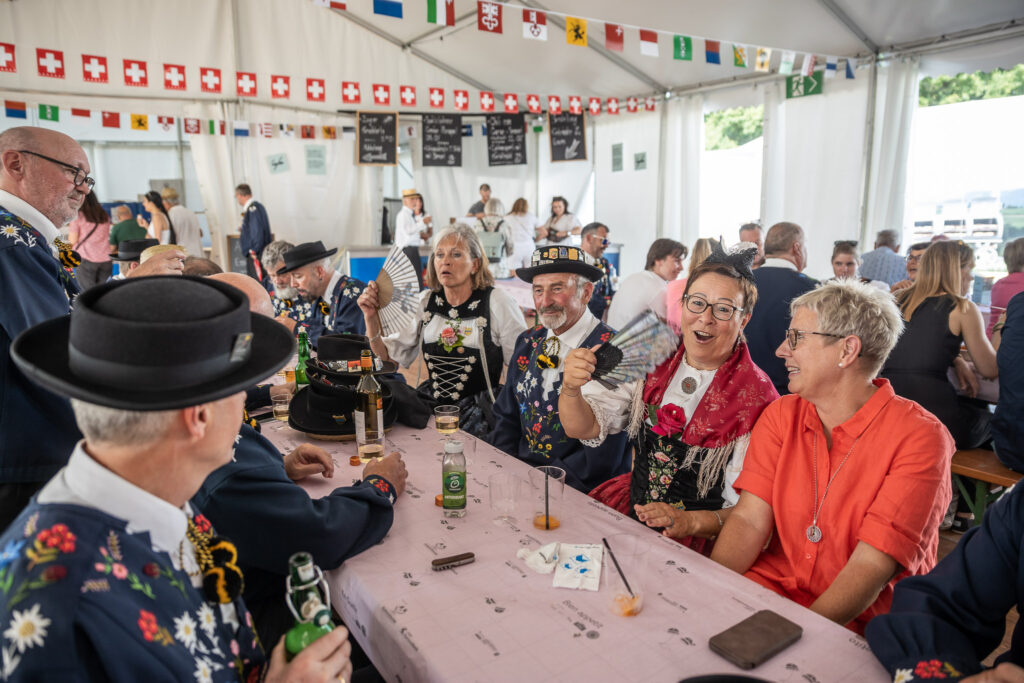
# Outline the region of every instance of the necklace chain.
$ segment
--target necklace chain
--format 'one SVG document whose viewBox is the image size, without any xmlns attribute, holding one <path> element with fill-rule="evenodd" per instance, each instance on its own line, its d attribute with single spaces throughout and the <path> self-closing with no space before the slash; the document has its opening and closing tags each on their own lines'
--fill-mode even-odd
<svg viewBox="0 0 1024 683">
<path fill-rule="evenodd" d="M 812 506 L 812 527 L 816 527 L 819 516 L 831 485 L 851 454 L 860 438 L 860 435 L 856 438 L 845 456 L 830 478 L 826 485 L 820 503 L 817 497 L 818 487 L 817 468 L 816 464 L 817 458 L 817 434 L 815 431 L 813 445 L 813 462 L 814 502 Z"/>
</svg>

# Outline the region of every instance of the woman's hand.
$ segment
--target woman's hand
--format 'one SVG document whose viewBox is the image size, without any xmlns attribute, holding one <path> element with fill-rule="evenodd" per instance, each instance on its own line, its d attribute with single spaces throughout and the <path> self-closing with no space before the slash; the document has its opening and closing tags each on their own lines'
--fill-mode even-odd
<svg viewBox="0 0 1024 683">
<path fill-rule="evenodd" d="M 351 652 L 347 628 L 338 625 L 333 631 L 322 636 L 308 646 L 290 662 L 286 662 L 283 636 L 272 651 L 265 679 L 266 683 L 301 683 L 349 681 L 352 675 Z"/>
<path fill-rule="evenodd" d="M 646 505 L 634 505 L 638 520 L 650 527 L 664 527 L 663 535 L 676 539 L 680 539 L 696 535 L 699 531 L 699 524 L 695 513 L 675 508 L 665 503 L 653 503 Z"/>
<path fill-rule="evenodd" d="M 572 349 L 564 360 L 562 386 L 571 390 L 577 390 L 591 380 L 591 374 L 595 368 L 596 358 L 594 351 L 601 345 L 595 345 L 592 349 L 582 348 Z"/>
<path fill-rule="evenodd" d="M 145 218 L 145 217 L 140 214 L 136 215 L 137 224 L 144 229 L 148 228 L 149 222 Z"/>
<path fill-rule="evenodd" d="M 362 311 L 365 317 L 374 316 L 376 315 L 379 307 L 378 288 L 376 281 L 370 281 L 357 300 L 357 304 Z"/>
</svg>

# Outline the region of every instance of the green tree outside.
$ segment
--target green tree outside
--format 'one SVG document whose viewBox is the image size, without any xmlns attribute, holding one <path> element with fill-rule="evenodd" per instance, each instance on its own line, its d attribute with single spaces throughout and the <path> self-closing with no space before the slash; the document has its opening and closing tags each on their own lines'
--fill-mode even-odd
<svg viewBox="0 0 1024 683">
<path fill-rule="evenodd" d="M 757 106 L 715 111 L 705 114 L 705 147 L 706 151 L 730 149 L 743 145 L 763 135 L 763 106 Z"/>
<path fill-rule="evenodd" d="M 988 72 L 963 73 L 952 76 L 929 77 L 921 80 L 919 91 L 919 106 L 924 107 L 957 103 L 967 101 L 1008 97 L 1024 95 L 1024 65 L 1020 64 L 1008 70 L 998 69 Z"/>
</svg>

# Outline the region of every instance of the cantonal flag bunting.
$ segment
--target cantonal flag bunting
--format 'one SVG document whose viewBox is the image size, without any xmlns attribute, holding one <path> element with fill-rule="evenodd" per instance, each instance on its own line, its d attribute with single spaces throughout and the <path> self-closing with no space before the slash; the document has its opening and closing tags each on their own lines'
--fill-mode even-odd
<svg viewBox="0 0 1024 683">
<path fill-rule="evenodd" d="M 89 109 L 79 108 L 72 108 L 71 111 L 72 116 L 78 117 L 91 118 L 91 112 Z"/>
<path fill-rule="evenodd" d="M 248 121 L 236 120 L 233 123 L 233 135 L 237 137 L 250 137 L 250 127 Z"/>
<path fill-rule="evenodd" d="M 356 140 L 356 130 L 355 126 L 342 126 L 342 130 L 341 137 L 342 140 Z"/>
<path fill-rule="evenodd" d="M 713 40 L 705 40 L 705 47 L 706 63 L 713 64 L 720 64 L 720 42 Z"/>
<path fill-rule="evenodd" d="M 260 123 L 256 125 L 257 131 L 259 135 L 265 138 L 269 138 L 273 137 L 274 127 L 273 123 Z"/>
<path fill-rule="evenodd" d="M 300 137 L 303 139 L 315 139 L 315 125 L 300 125 Z"/>
<path fill-rule="evenodd" d="M 639 29 L 640 45 L 640 50 L 642 55 L 653 57 L 658 57 L 658 35 L 657 31 L 645 29 Z"/>
<path fill-rule="evenodd" d="M 813 75 L 814 67 L 816 63 L 816 57 L 812 54 L 805 54 L 801 68 L 801 75 L 805 77 Z"/>
<path fill-rule="evenodd" d="M 693 53 L 692 48 L 692 38 L 688 36 L 675 35 L 673 41 L 674 47 L 673 54 L 673 58 L 677 60 L 692 60 Z"/>
<path fill-rule="evenodd" d="M 546 13 L 542 11 L 530 9 L 523 9 L 523 37 L 527 39 L 542 40 L 547 40 L 547 32 Z"/>
<path fill-rule="evenodd" d="M 612 51 L 623 51 L 624 47 L 624 30 L 622 26 L 617 24 L 605 23 L 605 49 Z"/>
<path fill-rule="evenodd" d="M 837 70 L 838 58 L 835 56 L 827 56 L 826 59 L 825 74 L 825 78 L 829 79 L 835 77 Z"/>
<path fill-rule="evenodd" d="M 855 77 L 854 71 L 855 67 L 852 58 L 847 58 L 845 67 L 846 71 L 846 79 L 854 79 Z"/>
<path fill-rule="evenodd" d="M 770 66 L 772 50 L 769 48 L 758 47 L 756 55 L 755 68 L 757 72 L 767 72 L 770 70 Z"/>
<path fill-rule="evenodd" d="M 158 116 L 157 121 L 158 125 L 165 131 L 170 131 L 173 126 L 174 122 L 174 118 L 169 116 Z"/>
<path fill-rule="evenodd" d="M 568 16 L 566 18 L 566 43 L 572 45 L 586 47 L 588 43 L 587 38 L 587 23 L 586 19 Z"/>
<path fill-rule="evenodd" d="M 401 19 L 403 16 L 403 8 L 401 0 L 373 0 L 373 11 L 375 14 L 389 16 Z"/>
<path fill-rule="evenodd" d="M 313 0 L 314 4 L 319 6 L 326 7 L 332 9 L 343 10 L 347 9 L 345 2 L 338 0 Z"/>
<path fill-rule="evenodd" d="M 8 118 L 14 118 L 27 119 L 27 107 L 25 102 L 5 100 L 5 113 Z"/>
<path fill-rule="evenodd" d="M 188 134 L 197 135 L 201 133 L 200 122 L 199 118 L 183 118 L 184 133 Z"/>
<path fill-rule="evenodd" d="M 495 2 L 491 2 L 484 0 L 478 0 L 477 4 L 478 30 L 495 33 L 502 33 L 502 5 Z"/>
<path fill-rule="evenodd" d="M 42 120 L 59 121 L 59 108 L 55 105 L 39 104 L 39 118 Z"/>
<path fill-rule="evenodd" d="M 208 128 L 209 134 L 213 135 L 217 134 L 224 135 L 226 134 L 226 122 L 223 120 L 209 120 L 208 124 Z"/>
<path fill-rule="evenodd" d="M 796 55 L 795 51 L 783 51 L 779 68 L 779 73 L 786 75 L 792 74 Z"/>
<path fill-rule="evenodd" d="M 454 0 L 427 0 L 427 20 L 429 23 L 440 24 L 447 26 L 455 26 L 455 17 Z"/>
<path fill-rule="evenodd" d="M 742 68 L 746 68 L 748 66 L 747 57 L 747 50 L 745 46 L 733 44 L 732 48 L 733 50 L 734 66 Z"/>
<path fill-rule="evenodd" d="M 322 134 L 325 139 L 332 139 L 332 140 L 337 138 L 337 131 L 335 126 L 322 126 Z"/>
<path fill-rule="evenodd" d="M 130 116 L 130 128 L 134 130 L 147 131 L 149 130 L 148 121 L 148 115 L 132 113 Z"/>
<path fill-rule="evenodd" d="M 281 136 L 287 138 L 295 138 L 295 126 L 292 124 L 280 124 L 279 129 Z"/>
<path fill-rule="evenodd" d="M 103 127 L 112 128 L 121 128 L 120 117 L 120 112 L 112 112 L 104 111 L 101 112 L 102 124 Z"/>
</svg>

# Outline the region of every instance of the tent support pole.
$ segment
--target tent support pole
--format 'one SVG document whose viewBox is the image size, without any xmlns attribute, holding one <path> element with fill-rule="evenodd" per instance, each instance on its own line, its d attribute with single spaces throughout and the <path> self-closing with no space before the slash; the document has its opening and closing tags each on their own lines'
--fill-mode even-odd
<svg viewBox="0 0 1024 683">
<path fill-rule="evenodd" d="M 667 99 L 660 108 L 659 136 L 658 145 L 659 157 L 657 183 L 657 217 L 658 223 L 656 233 L 657 237 L 665 237 L 665 202 L 664 198 L 666 193 L 665 183 L 667 151 L 665 145 L 665 141 L 667 133 Z M 677 237 L 681 239 L 681 235 L 672 237 Z"/>
<path fill-rule="evenodd" d="M 872 165 L 878 81 L 878 63 L 876 59 L 871 65 L 866 117 L 864 132 L 864 144 L 862 176 L 862 193 L 859 222 L 861 244 L 867 245 L 873 243 L 868 240 L 872 232 L 882 229 L 886 229 L 891 226 L 868 226 L 869 202 L 871 198 Z"/>
<path fill-rule="evenodd" d="M 834 17 L 857 37 L 873 54 L 879 52 L 879 47 L 866 33 L 866 32 L 843 11 L 834 0 L 818 0 L 819 4 L 826 8 Z"/>
</svg>

